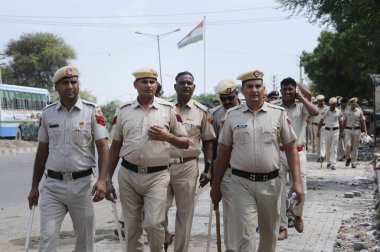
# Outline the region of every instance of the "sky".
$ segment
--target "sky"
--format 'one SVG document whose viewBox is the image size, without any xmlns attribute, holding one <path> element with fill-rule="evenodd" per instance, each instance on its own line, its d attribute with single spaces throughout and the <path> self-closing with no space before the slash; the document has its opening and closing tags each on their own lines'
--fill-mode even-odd
<svg viewBox="0 0 380 252">
<path fill-rule="evenodd" d="M 194 75 L 196 87 L 194 94 L 214 93 L 214 88 L 222 78 L 235 78 L 243 72 L 258 69 L 264 72 L 264 82 L 268 92 L 273 90 L 273 78 L 277 89 L 281 80 L 289 76 L 300 81 L 299 55 L 304 51 L 311 52 L 317 45 L 319 35 L 323 28 L 315 24 L 311 24 L 302 16 L 291 16 L 290 11 L 284 11 L 277 2 L 269 0 L 169 1 L 136 0 L 132 1 L 118 0 L 101 1 L 97 0 L 66 1 L 36 0 L 30 1 L 14 0 L 3 2 L 0 9 L 0 53 L 11 39 L 16 40 L 25 33 L 50 32 L 60 37 L 75 50 L 77 57 L 69 63 L 79 68 L 81 89 L 86 89 L 96 96 L 98 104 L 102 105 L 113 100 L 128 101 L 136 98 L 137 93 L 133 86 L 133 77 L 131 73 L 138 68 L 149 66 L 160 72 L 157 41 L 156 36 L 179 29 L 181 30 L 164 36 L 159 36 L 162 79 L 165 96 L 174 95 L 175 76 L 181 71 L 189 71 Z M 205 18 L 205 40 L 178 49 L 176 44 Z M 302 70 L 303 82 L 307 84 L 307 78 Z M 139 35 L 135 32 L 151 34 L 154 36 Z"/>
</svg>

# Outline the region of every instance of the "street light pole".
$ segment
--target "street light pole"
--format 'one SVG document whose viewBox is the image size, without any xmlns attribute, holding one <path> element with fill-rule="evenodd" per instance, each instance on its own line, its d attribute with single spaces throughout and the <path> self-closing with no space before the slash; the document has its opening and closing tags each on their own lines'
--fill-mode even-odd
<svg viewBox="0 0 380 252">
<path fill-rule="evenodd" d="M 136 34 L 143 35 L 153 38 L 157 40 L 158 53 L 159 63 L 160 80 L 160 84 L 162 85 L 163 88 L 162 77 L 162 72 L 161 61 L 160 44 L 160 39 L 167 36 L 172 33 L 180 31 L 180 29 L 177 29 L 175 30 L 161 34 L 149 34 L 136 31 L 135 32 Z"/>
</svg>

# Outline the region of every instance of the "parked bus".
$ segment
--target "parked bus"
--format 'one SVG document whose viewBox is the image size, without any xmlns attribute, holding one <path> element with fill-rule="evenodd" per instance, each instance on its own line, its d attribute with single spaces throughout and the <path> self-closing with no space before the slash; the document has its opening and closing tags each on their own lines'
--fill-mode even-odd
<svg viewBox="0 0 380 252">
<path fill-rule="evenodd" d="M 39 120 L 39 116 L 41 113 L 43 108 L 50 103 L 50 95 L 47 89 L 36 88 L 23 86 L 4 84 L 0 84 L 0 138 L 14 138 L 18 140 L 22 138 L 28 140 L 35 139 L 37 136 Z"/>
</svg>

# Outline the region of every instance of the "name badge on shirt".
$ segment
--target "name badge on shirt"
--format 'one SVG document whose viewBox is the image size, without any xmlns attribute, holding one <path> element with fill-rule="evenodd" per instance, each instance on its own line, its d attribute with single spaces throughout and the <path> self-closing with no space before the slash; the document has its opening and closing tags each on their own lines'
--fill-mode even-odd
<svg viewBox="0 0 380 252">
<path fill-rule="evenodd" d="M 248 126 L 246 125 L 237 125 L 236 128 L 239 129 L 245 128 Z"/>
<path fill-rule="evenodd" d="M 55 128 L 59 127 L 59 124 L 53 124 L 49 125 L 49 128 Z"/>
</svg>

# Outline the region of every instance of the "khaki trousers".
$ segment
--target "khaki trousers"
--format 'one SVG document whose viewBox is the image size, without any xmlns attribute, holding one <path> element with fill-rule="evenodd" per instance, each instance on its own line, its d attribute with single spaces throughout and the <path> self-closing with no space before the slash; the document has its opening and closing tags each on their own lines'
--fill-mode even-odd
<svg viewBox="0 0 380 252">
<path fill-rule="evenodd" d="M 235 236 L 236 230 L 236 222 L 234 213 L 233 194 L 231 187 L 231 168 L 228 168 L 226 171 L 222 181 L 220 189 L 221 189 L 222 197 L 223 219 L 224 241 L 226 252 L 233 252 L 237 251 L 237 240 Z"/>
<path fill-rule="evenodd" d="M 287 206 L 288 191 L 286 186 L 288 174 L 289 174 L 289 183 L 291 187 L 293 179 L 290 173 L 287 161 L 285 152 L 281 150 L 280 157 L 280 176 L 282 183 L 281 209 L 280 212 L 280 229 L 287 229 L 288 225 L 288 218 L 286 214 Z M 307 183 L 306 172 L 307 164 L 306 153 L 302 150 L 299 154 L 300 165 L 301 185 L 304 191 L 305 195 L 304 199 L 306 198 L 307 190 Z M 304 200 L 300 205 L 292 207 L 293 214 L 296 216 L 302 217 L 303 215 L 304 204 Z"/>
<path fill-rule="evenodd" d="M 326 155 L 326 162 L 332 166 L 334 166 L 336 165 L 337 157 L 337 150 L 339 138 L 339 130 L 325 130 L 325 135 Z"/>
<path fill-rule="evenodd" d="M 325 140 L 324 135 L 325 131 L 324 126 L 321 127 L 320 132 L 320 137 L 317 136 L 318 129 L 318 125 L 314 125 L 313 123 L 313 135 L 314 143 L 316 147 L 316 150 L 318 157 L 325 157 Z"/>
<path fill-rule="evenodd" d="M 175 226 L 174 247 L 174 251 L 180 252 L 184 252 L 188 251 L 188 248 L 191 237 L 191 233 L 194 208 L 194 203 L 197 179 L 199 173 L 198 164 L 198 160 L 196 159 L 180 164 L 172 164 L 170 168 L 170 181 L 167 192 L 166 211 L 166 216 L 164 224 L 165 230 L 165 241 L 168 241 L 170 234 L 168 227 L 168 211 L 172 204 L 174 197 L 177 209 L 176 212 Z"/>
<path fill-rule="evenodd" d="M 94 210 L 91 195 L 90 197 L 91 185 L 91 175 L 74 180 L 68 181 L 58 180 L 53 178 L 47 177 L 41 189 L 40 216 L 40 252 L 54 252 L 58 251 L 58 245 L 60 229 L 65 216 L 69 212 L 73 225 L 76 238 L 75 252 L 90 252 L 94 251 L 94 237 L 95 233 L 94 224 Z"/>
<path fill-rule="evenodd" d="M 351 161 L 352 163 L 357 161 L 358 151 L 359 144 L 360 138 L 360 129 L 355 130 L 345 129 L 345 133 L 346 153 L 346 158 L 351 158 Z"/>
<path fill-rule="evenodd" d="M 338 147 L 337 154 L 338 160 L 344 159 L 343 158 L 345 155 L 345 143 L 344 138 L 340 139 L 339 139 L 338 143 Z"/>
<path fill-rule="evenodd" d="M 126 239 L 128 239 L 128 245 L 126 251 L 131 252 L 142 252 L 144 248 L 143 239 L 143 228 L 146 232 L 151 252 L 162 252 L 165 239 L 165 232 L 162 223 L 165 218 L 165 210 L 167 189 L 169 181 L 169 174 L 168 170 L 152 173 L 136 173 L 125 168 L 121 167 L 119 171 L 118 182 L 119 182 L 120 198 L 126 230 Z"/>
<path fill-rule="evenodd" d="M 256 246 L 255 242 L 256 230 L 256 217 L 258 217 L 258 225 L 260 232 L 260 240 L 257 252 L 274 252 L 276 248 L 279 226 L 280 206 L 281 184 L 281 179 L 278 177 L 274 179 L 263 182 L 257 182 L 244 178 L 233 175 L 231 177 L 231 189 L 233 193 L 234 212 L 236 220 L 236 231 L 235 236 L 237 240 L 237 252 L 250 252 L 255 251 Z"/>
</svg>

